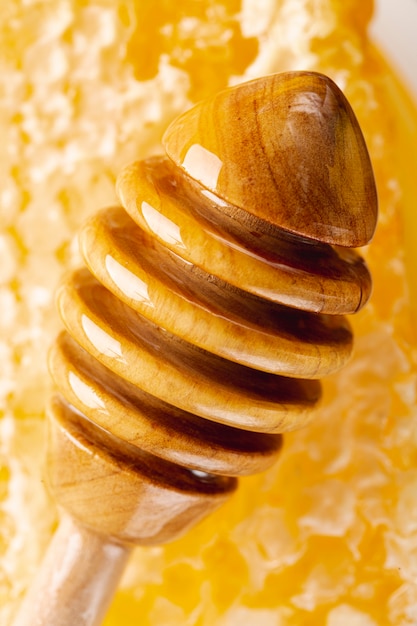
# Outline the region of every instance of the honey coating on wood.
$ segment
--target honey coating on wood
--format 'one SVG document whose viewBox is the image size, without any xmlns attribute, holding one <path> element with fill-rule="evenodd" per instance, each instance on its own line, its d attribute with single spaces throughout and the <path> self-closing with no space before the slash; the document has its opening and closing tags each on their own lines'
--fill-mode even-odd
<svg viewBox="0 0 417 626">
<path fill-rule="evenodd" d="M 270 301 L 317 313 L 347 314 L 356 312 L 369 298 L 371 286 L 370 275 L 360 256 L 352 250 L 328 245 L 311 239 L 304 239 L 304 245 L 300 247 L 300 239 L 289 232 L 253 216 L 246 211 L 219 199 L 206 189 L 188 177 L 180 176 L 177 168 L 165 157 L 155 157 L 129 165 L 120 175 L 117 186 L 123 206 L 137 224 L 178 258 L 192 263 L 195 268 L 200 268 L 234 286 L 244 285 L 245 294 L 250 293 Z M 91 244 L 84 247 L 84 254 L 92 248 Z M 93 231 L 97 227 L 93 221 Z"/>
<path fill-rule="evenodd" d="M 54 399 L 51 410 L 50 483 L 59 504 L 85 525 L 122 541 L 146 544 L 170 540 L 224 501 L 237 485 L 235 477 L 267 469 L 280 449 L 281 433 L 302 426 L 312 418 L 321 393 L 318 379 L 342 367 L 351 352 L 352 334 L 344 315 L 360 309 L 369 297 L 371 286 L 368 270 L 356 252 L 338 247 L 367 243 L 375 229 L 376 199 L 372 171 L 359 127 L 347 102 L 332 81 L 318 74 L 300 72 L 268 77 L 225 92 L 216 100 L 198 106 L 174 123 L 165 136 L 167 157 L 156 157 L 129 167 L 119 176 L 118 191 L 126 213 L 117 207 L 101 212 L 86 225 L 80 239 L 87 267 L 71 275 L 58 291 L 58 306 L 66 329 L 51 352 L 51 372 L 64 399 Z M 241 177 L 233 184 L 228 163 L 239 154 L 239 163 L 251 165 L 251 185 Z M 190 155 L 190 131 L 196 166 L 205 176 L 196 177 L 190 156 L 182 156 L 181 141 Z M 329 154 L 318 172 L 316 148 Z M 288 112 L 289 102 L 302 103 L 300 115 Z M 309 205 L 300 201 L 308 182 Z M 205 128 L 216 142 L 205 143 Z M 309 192 L 316 176 L 318 186 L 315 194 Z M 294 139 L 293 149 L 287 150 L 288 136 Z M 221 185 L 212 184 L 215 169 Z M 275 181 L 268 183 L 266 169 Z M 223 120 L 216 135 L 219 115 Z"/>
</svg>

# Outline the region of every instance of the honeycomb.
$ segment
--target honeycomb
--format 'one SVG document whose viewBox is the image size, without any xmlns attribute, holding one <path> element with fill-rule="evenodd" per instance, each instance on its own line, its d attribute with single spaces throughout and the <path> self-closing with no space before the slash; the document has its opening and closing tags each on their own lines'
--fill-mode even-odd
<svg viewBox="0 0 417 626">
<path fill-rule="evenodd" d="M 278 463 L 264 474 L 242 480 L 240 489 L 228 504 L 181 539 L 165 547 L 136 549 L 105 622 L 105 626 L 318 626 L 405 626 L 417 623 L 417 407 L 416 399 L 417 221 L 416 213 L 417 111 L 399 79 L 369 39 L 367 31 L 372 14 L 371 0 L 175 0 L 13 0 L 0 4 L 0 179 L 0 624 L 9 624 L 28 583 L 33 577 L 58 516 L 44 486 L 45 406 L 51 384 L 46 368 L 46 352 L 60 326 L 54 306 L 54 291 L 61 274 L 80 263 L 75 233 L 89 214 L 115 201 L 114 179 L 125 163 L 159 152 L 161 135 L 168 123 L 195 101 L 229 85 L 272 72 L 305 69 L 321 71 L 333 78 L 348 96 L 363 129 L 374 165 L 380 200 L 380 220 L 375 240 L 364 252 L 375 281 L 371 304 L 352 321 L 356 338 L 355 353 L 348 367 L 324 382 L 324 400 L 317 420 L 303 430 L 288 435 Z"/>
</svg>

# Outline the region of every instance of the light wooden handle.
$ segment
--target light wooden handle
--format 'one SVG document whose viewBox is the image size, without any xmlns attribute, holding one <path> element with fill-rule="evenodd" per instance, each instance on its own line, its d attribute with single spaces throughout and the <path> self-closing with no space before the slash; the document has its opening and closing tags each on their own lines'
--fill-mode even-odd
<svg viewBox="0 0 417 626">
<path fill-rule="evenodd" d="M 102 621 L 113 596 L 130 553 L 130 548 L 111 542 L 106 537 L 98 535 L 76 524 L 69 516 L 65 515 L 62 520 L 45 556 L 42 566 L 14 621 L 12 626 L 98 626 Z"/>
</svg>

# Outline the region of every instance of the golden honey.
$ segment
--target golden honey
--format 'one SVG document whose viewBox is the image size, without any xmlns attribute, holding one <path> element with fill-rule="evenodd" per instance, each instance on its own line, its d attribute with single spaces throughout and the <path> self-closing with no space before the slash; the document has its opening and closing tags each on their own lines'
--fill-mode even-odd
<svg viewBox="0 0 417 626">
<path fill-rule="evenodd" d="M 7 3 L 2 8 L 2 157 L 0 290 L 2 446 L 0 617 L 6 624 L 34 571 L 56 517 L 42 487 L 43 412 L 49 384 L 44 355 L 58 327 L 52 296 L 62 270 L 77 265 L 80 257 L 72 237 L 85 216 L 114 201 L 113 178 L 125 162 L 157 151 L 163 127 L 194 100 L 211 94 L 229 83 L 274 71 L 303 68 L 324 71 L 338 82 L 350 100 L 366 136 L 376 174 L 381 211 L 380 224 L 367 258 L 375 281 L 371 306 L 355 320 L 356 349 L 351 365 L 326 383 L 321 418 L 303 431 L 288 435 L 278 465 L 260 477 L 245 479 L 231 502 L 183 539 L 167 547 L 136 551 L 105 625 L 125 624 L 307 624 L 412 625 L 416 620 L 415 568 L 416 488 L 415 340 L 410 303 L 417 290 L 415 267 L 415 178 L 417 114 L 392 71 L 372 48 L 365 31 L 372 3 L 322 1 L 314 5 L 289 1 L 266 5 L 262 14 L 250 3 L 176 3 L 173 7 L 152 12 L 146 3 L 74 3 L 70 10 L 64 2 L 27 4 Z"/>
</svg>

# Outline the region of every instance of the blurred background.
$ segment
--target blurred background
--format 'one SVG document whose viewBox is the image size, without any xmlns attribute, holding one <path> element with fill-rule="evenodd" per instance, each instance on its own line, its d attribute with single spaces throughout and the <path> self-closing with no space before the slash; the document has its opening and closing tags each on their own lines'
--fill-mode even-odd
<svg viewBox="0 0 417 626">
<path fill-rule="evenodd" d="M 398 69 L 417 99 L 417 41 L 416 37 L 417 23 L 417 0 L 376 0 L 375 7 L 375 15 L 371 30 L 376 41 Z"/>
</svg>

